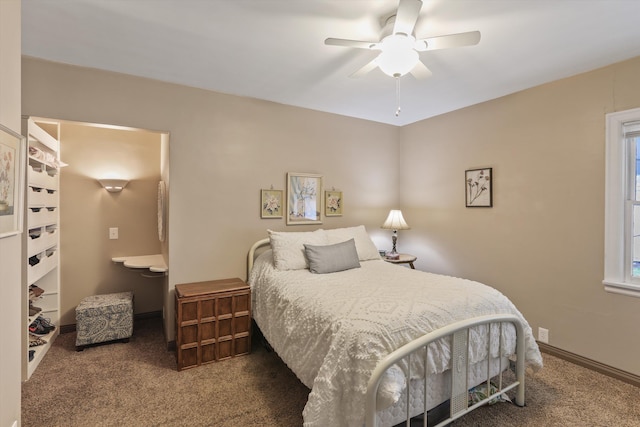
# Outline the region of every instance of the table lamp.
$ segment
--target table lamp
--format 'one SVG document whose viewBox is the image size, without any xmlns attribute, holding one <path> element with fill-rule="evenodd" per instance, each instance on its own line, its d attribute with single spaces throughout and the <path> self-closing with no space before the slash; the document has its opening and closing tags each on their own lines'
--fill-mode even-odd
<svg viewBox="0 0 640 427">
<path fill-rule="evenodd" d="M 392 241 L 393 247 L 390 253 L 387 253 L 386 257 L 390 259 L 399 259 L 399 255 L 396 250 L 397 238 L 397 230 L 405 230 L 410 228 L 404 219 L 401 210 L 391 210 L 387 218 L 381 227 L 381 228 L 385 229 L 389 229 L 393 230 Z"/>
</svg>

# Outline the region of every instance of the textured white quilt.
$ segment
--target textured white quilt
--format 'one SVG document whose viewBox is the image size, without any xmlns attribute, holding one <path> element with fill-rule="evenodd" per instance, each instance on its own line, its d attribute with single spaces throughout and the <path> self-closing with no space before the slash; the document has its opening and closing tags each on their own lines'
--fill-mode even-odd
<svg viewBox="0 0 640 427">
<path fill-rule="evenodd" d="M 253 300 L 253 317 L 266 338 L 281 358 L 311 391 L 303 414 L 305 427 L 362 426 L 364 418 L 364 398 L 367 382 L 377 362 L 393 350 L 422 335 L 457 321 L 487 314 L 515 314 L 523 321 L 526 333 L 526 356 L 528 364 L 535 370 L 542 366 L 542 359 L 528 324 L 512 303 L 497 290 L 473 281 L 422 272 L 396 266 L 380 260 L 361 262 L 361 268 L 328 274 L 313 274 L 306 270 L 281 271 L 275 269 L 269 250 L 258 257 L 250 274 Z M 428 367 L 429 373 L 439 373 L 449 368 L 449 343 L 444 341 L 430 348 Z M 472 353 L 471 362 L 482 360 L 486 353 L 486 345 L 472 335 L 471 342 L 478 341 Z M 503 332 L 506 336 L 503 352 L 513 353 L 515 332 L 512 327 L 505 327 Z M 497 354 L 497 338 L 491 352 Z M 411 370 L 420 376 L 421 369 Z"/>
</svg>

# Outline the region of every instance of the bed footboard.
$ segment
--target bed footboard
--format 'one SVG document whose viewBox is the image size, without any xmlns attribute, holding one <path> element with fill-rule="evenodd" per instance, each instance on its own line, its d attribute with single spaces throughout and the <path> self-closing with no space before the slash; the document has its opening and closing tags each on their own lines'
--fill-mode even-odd
<svg viewBox="0 0 640 427">
<path fill-rule="evenodd" d="M 524 330 L 523 326 L 517 317 L 512 315 L 491 315 L 473 318 L 455 323 L 425 335 L 399 348 L 380 361 L 373 372 L 367 387 L 365 407 L 365 427 L 376 427 L 376 400 L 379 386 L 384 373 L 392 366 L 405 358 L 409 358 L 409 372 L 405 372 L 406 377 L 411 379 L 411 356 L 425 347 L 424 392 L 425 399 L 424 408 L 428 408 L 427 395 L 428 369 L 426 369 L 426 360 L 428 356 L 429 344 L 446 337 L 452 336 L 451 363 L 451 383 L 450 416 L 435 427 L 444 426 L 481 406 L 500 395 L 515 388 L 516 392 L 515 403 L 519 406 L 525 406 L 525 355 Z M 481 325 L 488 325 L 488 349 L 491 349 L 491 324 L 499 324 L 501 329 L 503 323 L 510 323 L 514 325 L 516 330 L 516 380 L 506 386 L 502 384 L 502 374 L 500 374 L 500 381 L 497 391 L 489 394 L 486 398 L 469 406 L 468 393 L 469 389 L 476 384 L 469 384 L 468 373 L 470 368 L 469 351 L 469 329 Z M 406 426 L 410 426 L 410 416 L 409 399 L 407 395 Z M 498 355 L 502 356 L 502 339 L 500 339 Z M 491 390 L 490 385 L 491 378 L 486 378 L 487 390 Z M 491 358 L 488 350 L 487 362 L 488 366 Z M 424 416 L 424 426 L 426 427 L 428 417 Z M 410 387 L 406 387 L 406 393 L 409 393 Z M 499 372 L 503 371 L 504 367 L 500 366 Z"/>
</svg>

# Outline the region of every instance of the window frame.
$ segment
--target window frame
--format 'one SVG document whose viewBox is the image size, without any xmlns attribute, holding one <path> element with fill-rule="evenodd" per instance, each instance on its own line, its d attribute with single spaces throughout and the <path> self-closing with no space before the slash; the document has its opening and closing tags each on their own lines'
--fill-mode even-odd
<svg viewBox="0 0 640 427">
<path fill-rule="evenodd" d="M 633 221 L 627 212 L 633 209 L 633 201 L 628 200 L 631 166 L 630 154 L 624 128 L 626 123 L 640 121 L 640 108 L 606 114 L 605 210 L 604 278 L 603 283 L 605 291 L 635 297 L 640 297 L 640 279 L 632 279 L 632 260 L 633 230 Z"/>
</svg>

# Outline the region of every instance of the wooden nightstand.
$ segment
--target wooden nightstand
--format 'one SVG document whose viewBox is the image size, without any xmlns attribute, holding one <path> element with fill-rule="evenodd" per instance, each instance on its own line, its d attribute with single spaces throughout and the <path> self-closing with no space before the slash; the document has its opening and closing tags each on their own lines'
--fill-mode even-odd
<svg viewBox="0 0 640 427">
<path fill-rule="evenodd" d="M 414 264 L 412 264 L 416 261 L 417 257 L 409 254 L 399 254 L 399 259 L 389 259 L 385 257 L 383 257 L 384 260 L 390 263 L 397 264 L 409 264 L 409 265 L 411 269 L 415 269 Z"/>
<path fill-rule="evenodd" d="M 249 353 L 251 348 L 251 299 L 249 286 L 239 278 L 227 279 L 175 285 L 176 321 L 176 354 L 178 370 L 189 368 Z"/>
</svg>

